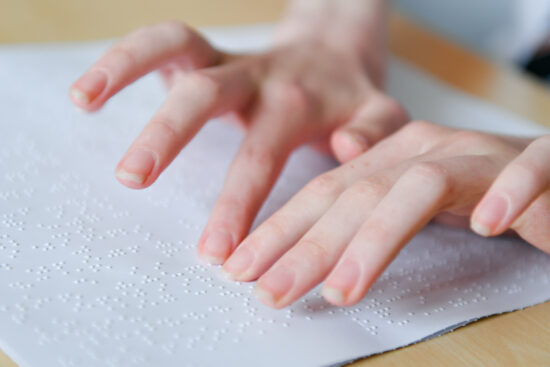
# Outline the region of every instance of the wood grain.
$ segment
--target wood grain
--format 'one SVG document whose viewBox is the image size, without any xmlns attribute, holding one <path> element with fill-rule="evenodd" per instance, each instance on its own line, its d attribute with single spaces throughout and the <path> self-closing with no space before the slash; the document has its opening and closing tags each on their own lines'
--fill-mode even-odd
<svg viewBox="0 0 550 367">
<path fill-rule="evenodd" d="M 243 23 L 273 21 L 277 19 L 284 6 L 284 0 L 203 0 L 199 2 L 188 0 L 158 0 L 154 2 L 143 0 L 0 0 L 0 42 L 7 43 L 77 40 L 84 40 L 119 36 L 139 26 L 167 19 L 179 19 L 195 26 L 236 24 Z M 550 303 L 545 303 L 531 308 L 485 319 L 442 336 L 401 349 L 368 358 L 350 365 L 354 367 L 393 366 L 541 366 L 550 365 Z M 483 59 L 424 29 L 400 16 L 394 16 L 391 23 L 391 47 L 393 52 L 413 64 L 431 73 L 457 88 L 542 124 L 550 125 L 550 95 L 542 85 L 519 72 Z M 17 367 L 8 357 L 0 352 L 0 367 Z"/>
</svg>

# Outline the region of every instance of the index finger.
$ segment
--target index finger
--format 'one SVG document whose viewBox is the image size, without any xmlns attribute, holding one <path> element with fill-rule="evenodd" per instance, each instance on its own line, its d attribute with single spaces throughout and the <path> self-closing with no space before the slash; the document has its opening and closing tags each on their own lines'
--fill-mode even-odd
<svg viewBox="0 0 550 367">
<path fill-rule="evenodd" d="M 222 56 L 221 52 L 216 50 L 201 36 L 195 31 L 182 23 L 173 21 L 161 23 L 150 27 L 141 28 L 120 40 L 113 46 L 83 75 L 71 86 L 69 94 L 75 104 L 89 111 L 97 110 L 113 95 L 140 77 L 156 69 L 165 63 L 180 57 L 179 62 L 193 69 L 214 65 Z"/>
</svg>

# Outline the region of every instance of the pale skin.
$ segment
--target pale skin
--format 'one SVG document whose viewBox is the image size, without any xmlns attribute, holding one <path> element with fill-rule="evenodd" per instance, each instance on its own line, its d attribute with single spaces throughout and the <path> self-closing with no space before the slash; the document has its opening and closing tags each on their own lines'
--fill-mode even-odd
<svg viewBox="0 0 550 367">
<path fill-rule="evenodd" d="M 277 308 L 289 305 L 324 280 L 323 295 L 332 304 L 344 306 L 356 304 L 403 246 L 433 218 L 452 225 L 468 225 L 479 234 L 492 237 L 511 229 L 532 245 L 550 253 L 550 195 L 548 191 L 550 175 L 544 164 L 550 159 L 550 138 L 520 139 L 453 130 L 425 122 L 408 123 L 406 111 L 384 92 L 387 5 L 385 0 L 292 0 L 270 50 L 262 54 L 234 55 L 213 48 L 195 31 L 179 22 L 168 22 L 140 29 L 120 40 L 71 86 L 70 95 L 74 103 L 86 111 L 98 110 L 113 95 L 148 72 L 159 70 L 169 90 L 166 100 L 122 158 L 115 171 L 119 182 L 131 188 L 148 188 L 210 118 L 225 115 L 245 129 L 244 140 L 226 176 L 225 183 L 198 245 L 198 254 L 208 263 L 221 264 L 228 277 L 240 281 L 257 281 L 257 294 L 265 304 Z M 251 224 L 293 149 L 305 143 L 335 156 L 343 165 L 315 179 L 250 235 Z"/>
</svg>

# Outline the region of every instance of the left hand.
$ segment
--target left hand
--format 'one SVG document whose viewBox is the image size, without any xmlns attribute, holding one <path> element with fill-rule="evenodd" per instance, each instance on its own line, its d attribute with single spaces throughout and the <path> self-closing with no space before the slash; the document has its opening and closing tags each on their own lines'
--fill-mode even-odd
<svg viewBox="0 0 550 367">
<path fill-rule="evenodd" d="M 468 225 L 470 215 L 472 228 L 481 235 L 498 235 L 511 228 L 530 244 L 550 253 L 550 167 L 550 135 L 534 140 L 499 136 L 477 132 L 457 130 L 423 122 L 414 122 L 406 126 L 359 157 L 316 178 L 245 239 L 224 265 L 224 269 L 232 279 L 243 281 L 258 280 L 257 287 L 259 298 L 269 306 L 279 308 L 289 305 L 324 280 L 323 295 L 333 305 L 348 306 L 360 301 L 375 281 L 411 238 L 433 219 L 456 225 Z"/>
<path fill-rule="evenodd" d="M 350 160 L 409 121 L 405 110 L 382 90 L 385 65 L 382 60 L 383 49 L 375 46 L 376 42 L 365 43 L 362 48 L 342 41 L 337 44 L 321 35 L 303 35 L 293 27 L 280 28 L 286 31 L 268 51 L 255 54 L 230 54 L 214 48 L 197 32 L 182 23 L 167 22 L 137 30 L 120 40 L 95 63 L 90 70 L 78 79 L 71 88 L 71 97 L 78 106 L 91 112 L 100 108 L 115 94 L 141 76 L 158 69 L 169 87 L 167 99 L 135 140 L 117 166 L 116 175 L 120 182 L 131 188 L 145 188 L 152 184 L 183 148 L 206 123 L 211 118 L 224 115 L 234 118 L 246 131 L 246 135 L 228 172 L 222 190 L 198 245 L 198 254 L 209 263 L 221 264 L 246 235 L 257 213 L 271 189 L 291 152 L 301 144 L 308 143 L 327 152 L 331 150 L 340 161 Z"/>
</svg>

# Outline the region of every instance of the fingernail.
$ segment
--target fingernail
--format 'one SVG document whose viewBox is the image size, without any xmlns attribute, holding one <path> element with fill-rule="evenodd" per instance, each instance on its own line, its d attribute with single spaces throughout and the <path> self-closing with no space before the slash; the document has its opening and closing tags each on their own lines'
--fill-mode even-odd
<svg viewBox="0 0 550 367">
<path fill-rule="evenodd" d="M 366 151 L 369 146 L 367 139 L 361 134 L 356 132 L 344 131 L 343 130 L 343 134 L 347 140 L 349 145 L 350 145 L 359 153 Z"/>
<path fill-rule="evenodd" d="M 70 89 L 69 93 L 71 98 L 78 103 L 86 105 L 89 104 L 90 100 L 89 96 L 85 93 L 80 90 L 73 87 L 73 88 Z"/>
<path fill-rule="evenodd" d="M 234 278 L 243 273 L 249 268 L 252 263 L 254 259 L 254 254 L 249 248 L 245 247 L 239 247 L 233 255 L 232 254 L 224 265 L 224 270 L 229 278 Z"/>
<path fill-rule="evenodd" d="M 280 267 L 269 271 L 257 282 L 256 292 L 261 301 L 271 306 L 276 305 L 278 301 L 286 295 L 293 285 L 295 276 L 294 273 L 285 267 Z"/>
<path fill-rule="evenodd" d="M 231 235 L 225 230 L 217 230 L 210 233 L 206 239 L 203 250 L 201 256 L 204 260 L 211 264 L 218 265 L 223 264 L 229 255 L 233 246 L 233 239 Z"/>
<path fill-rule="evenodd" d="M 275 300 L 273 296 L 270 292 L 264 290 L 258 286 L 257 285 L 254 289 L 254 290 L 256 294 L 257 298 L 265 304 L 270 305 L 270 306 L 275 304 Z"/>
<path fill-rule="evenodd" d="M 336 304 L 341 304 L 343 303 L 345 299 L 344 295 L 340 290 L 330 287 L 325 286 L 322 290 L 322 294 L 325 299 L 331 303 Z"/>
<path fill-rule="evenodd" d="M 70 96 L 78 103 L 86 105 L 90 103 L 103 92 L 107 84 L 107 75 L 102 70 L 93 70 L 86 73 L 74 83 L 69 92 Z"/>
<path fill-rule="evenodd" d="M 339 265 L 338 265 L 334 272 L 330 275 L 325 284 L 322 291 L 322 295 L 331 303 L 340 304 L 344 302 L 354 288 L 359 278 L 360 270 L 358 263 L 352 259 L 347 259 Z"/>
<path fill-rule="evenodd" d="M 345 130 L 340 130 L 333 135 L 334 139 L 333 145 L 334 144 L 333 148 L 338 159 L 342 162 L 346 162 L 351 160 L 355 158 L 364 152 L 369 148 L 369 143 L 366 137 L 359 133 L 353 131 Z"/>
<path fill-rule="evenodd" d="M 498 194 L 491 194 L 484 198 L 476 210 L 475 216 L 472 220 L 471 226 L 472 230 L 482 236 L 488 236 L 495 232 L 506 217 L 509 207 L 509 202 L 506 197 Z"/>
<path fill-rule="evenodd" d="M 476 221 L 472 221 L 471 226 L 472 231 L 476 233 L 481 236 L 486 237 L 490 236 L 491 232 L 490 228 Z"/>
<path fill-rule="evenodd" d="M 147 179 L 153 170 L 156 162 L 152 152 L 140 149 L 135 149 L 128 154 L 123 160 L 119 168 L 116 170 L 116 177 L 123 181 L 129 181 L 138 184 L 143 184 Z"/>
</svg>

